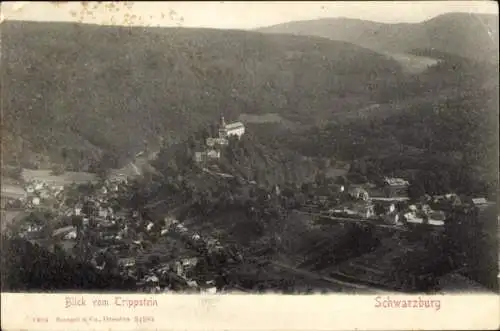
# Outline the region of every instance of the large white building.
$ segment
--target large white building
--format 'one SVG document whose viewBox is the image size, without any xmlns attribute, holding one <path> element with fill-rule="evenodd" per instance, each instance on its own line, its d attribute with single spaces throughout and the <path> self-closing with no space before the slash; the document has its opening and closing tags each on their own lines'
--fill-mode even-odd
<svg viewBox="0 0 500 331">
<path fill-rule="evenodd" d="M 242 122 L 236 122 L 228 124 L 225 123 L 224 117 L 221 117 L 221 121 L 219 131 L 219 137 L 222 138 L 227 138 L 231 136 L 237 136 L 239 139 L 245 132 L 245 128 Z"/>
</svg>

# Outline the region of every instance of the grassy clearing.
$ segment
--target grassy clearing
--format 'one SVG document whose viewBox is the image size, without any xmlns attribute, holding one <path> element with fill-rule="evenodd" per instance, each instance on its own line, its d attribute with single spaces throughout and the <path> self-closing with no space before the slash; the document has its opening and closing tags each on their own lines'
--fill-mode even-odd
<svg viewBox="0 0 500 331">
<path fill-rule="evenodd" d="M 16 217 L 17 216 L 23 214 L 21 213 L 25 213 L 23 211 L 15 210 L 1 210 L 1 215 L 0 213 L 1 221 L 0 223 L 2 231 L 5 229 L 6 229 L 7 225 L 13 222 Z"/>
<path fill-rule="evenodd" d="M 398 62 L 402 67 L 404 71 L 410 74 L 418 74 L 424 71 L 430 66 L 437 64 L 440 61 L 437 59 L 409 54 L 405 53 L 385 53 L 390 57 Z"/>
<path fill-rule="evenodd" d="M 38 170 L 24 169 L 22 174 L 23 180 L 27 181 L 31 181 L 36 180 L 43 181 L 55 185 L 62 185 L 62 186 L 74 183 L 80 184 L 97 181 L 97 176 L 94 174 L 86 172 L 66 172 L 60 175 L 53 175 L 51 170 Z"/>
<path fill-rule="evenodd" d="M 18 184 L 8 183 L 4 182 L 2 178 L 1 193 L 2 197 L 5 197 L 18 198 L 24 195 L 25 193 L 23 187 Z"/>
<path fill-rule="evenodd" d="M 289 129 L 293 129 L 297 127 L 297 124 L 283 117 L 276 113 L 252 114 L 243 113 L 239 116 L 238 120 L 246 124 L 277 124 Z"/>
</svg>

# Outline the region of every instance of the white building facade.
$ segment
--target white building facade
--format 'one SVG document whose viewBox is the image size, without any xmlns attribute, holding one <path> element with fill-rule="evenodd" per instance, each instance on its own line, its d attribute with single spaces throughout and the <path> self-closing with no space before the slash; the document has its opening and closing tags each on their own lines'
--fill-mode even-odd
<svg viewBox="0 0 500 331">
<path fill-rule="evenodd" d="M 219 131 L 219 137 L 222 138 L 227 138 L 231 136 L 236 136 L 239 138 L 245 133 L 245 129 L 244 124 L 240 122 L 236 122 L 228 124 L 225 123 L 224 117 L 221 117 L 221 121 Z"/>
</svg>

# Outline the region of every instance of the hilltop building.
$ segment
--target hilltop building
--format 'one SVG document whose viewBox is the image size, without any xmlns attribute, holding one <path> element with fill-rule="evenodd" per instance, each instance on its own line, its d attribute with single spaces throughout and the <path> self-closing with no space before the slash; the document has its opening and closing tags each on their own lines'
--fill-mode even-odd
<svg viewBox="0 0 500 331">
<path fill-rule="evenodd" d="M 235 135 L 239 139 L 245 132 L 245 128 L 242 122 L 237 122 L 226 124 L 223 116 L 221 116 L 219 128 L 218 137 L 210 137 L 206 138 L 206 149 L 202 151 L 195 152 L 193 156 L 195 161 L 199 163 L 218 159 L 221 157 L 221 153 L 220 148 L 229 144 L 228 138 Z"/>
<path fill-rule="evenodd" d="M 225 139 L 231 136 L 237 136 L 239 139 L 245 132 L 245 128 L 243 124 L 244 123 L 239 122 L 229 123 L 231 124 L 226 124 L 226 123 L 223 116 L 221 116 L 221 120 L 219 130 L 219 138 Z"/>
<path fill-rule="evenodd" d="M 219 159 L 221 154 L 219 150 L 211 149 L 213 150 L 207 150 L 200 152 L 195 152 L 194 156 L 194 160 L 199 163 L 200 162 L 205 162 L 209 160 L 212 160 Z"/>
<path fill-rule="evenodd" d="M 220 146 L 227 145 L 228 145 L 228 140 L 225 138 L 214 138 L 210 137 L 206 139 L 206 145 L 209 147 L 214 147 L 220 145 Z"/>
</svg>

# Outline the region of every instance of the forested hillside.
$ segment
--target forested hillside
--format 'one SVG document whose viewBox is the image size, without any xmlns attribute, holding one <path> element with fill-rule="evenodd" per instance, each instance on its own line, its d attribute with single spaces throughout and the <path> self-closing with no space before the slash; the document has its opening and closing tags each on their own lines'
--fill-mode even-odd
<svg viewBox="0 0 500 331">
<path fill-rule="evenodd" d="M 397 63 L 379 54 L 347 43 L 305 36 L 270 35 L 254 32 L 213 30 L 111 27 L 63 23 L 6 22 L 2 24 L 5 64 L 3 71 L 2 157 L 5 163 L 33 167 L 53 163 L 66 163 L 67 169 L 92 170 L 118 166 L 136 151 L 166 146 L 158 161 L 178 159 L 182 168 L 187 160 L 192 161 L 194 142 L 185 143 L 192 133 L 218 119 L 221 113 L 231 120 L 242 114 L 277 114 L 294 124 L 292 130 L 277 124 L 254 124 L 242 141 L 231 146 L 218 164 L 221 171 L 264 182 L 300 181 L 313 176 L 320 167 L 302 156 L 330 158 L 348 162 L 368 161 L 369 169 L 361 172 L 390 173 L 397 169 L 416 169 L 424 173 L 433 168 L 442 169 L 433 175 L 445 181 L 439 188 L 427 187 L 432 191 L 451 189 L 479 192 L 491 189 L 496 175 L 497 99 L 493 98 L 498 88 L 498 65 L 478 62 L 463 54 L 457 57 L 451 50 L 408 41 L 408 52 L 441 59 L 439 63 L 419 74 L 405 75 Z M 427 21 L 424 25 L 449 26 L 458 16 L 450 15 Z M 35 159 L 34 155 L 49 156 L 45 162 Z M 164 163 L 159 169 L 168 169 Z"/>
<path fill-rule="evenodd" d="M 400 175 L 412 178 L 419 186 L 418 191 L 438 194 L 454 191 L 467 194 L 493 194 L 496 189 L 498 169 L 498 102 L 496 72 L 493 65 L 481 64 L 464 58 L 442 54 L 442 61 L 419 75 L 412 75 L 400 80 L 400 84 L 380 91 L 372 100 L 380 103 L 364 112 L 339 112 L 331 116 L 330 121 L 318 126 L 288 128 L 277 123 L 252 125 L 248 134 L 239 142 L 232 144 L 219 163 L 221 170 L 265 183 L 269 181 L 292 182 L 313 176 L 321 169 L 321 163 L 310 160 L 324 158 L 353 164 L 350 170 L 373 181 L 385 175 Z M 204 139 L 193 140 L 191 145 L 201 147 Z M 171 155 L 164 160 L 182 160 L 179 156 Z M 193 155 L 194 148 L 187 155 Z"/>
<path fill-rule="evenodd" d="M 286 143 L 275 139 L 268 139 L 270 136 L 260 135 L 250 129 L 239 139 L 231 139 L 228 146 L 221 148 L 221 155 L 220 159 L 198 164 L 194 160 L 194 152 L 206 150 L 205 141 L 206 137 L 215 135 L 214 125 L 196 130 L 184 141 L 161 150 L 153 165 L 158 171 L 168 177 L 176 174 L 197 173 L 203 168 L 215 169 L 217 172 L 231 175 L 239 180 L 248 181 L 254 181 L 264 186 L 287 183 L 299 183 L 313 179 L 318 170 L 318 163 L 311 158 L 304 157 Z"/>
<path fill-rule="evenodd" d="M 429 67 L 428 69 L 419 74 L 407 75 L 405 79 L 399 80 L 396 84 L 385 87 L 378 96 L 379 103 L 399 101 L 403 101 L 409 104 L 419 103 L 431 100 L 436 100 L 460 98 L 468 97 L 475 98 L 481 93 L 494 93 L 498 85 L 498 63 L 491 63 L 479 62 L 462 57 L 440 52 L 433 50 L 420 49 L 411 51 L 417 55 L 431 56 L 440 59 L 438 63 Z"/>
<path fill-rule="evenodd" d="M 306 122 L 341 109 L 355 108 L 399 75 L 400 69 L 397 63 L 369 50 L 351 44 L 312 37 L 274 36 L 253 32 L 179 28 L 112 27 L 64 23 L 3 22 L 2 27 L 2 98 L 3 102 L 2 137 L 2 155 L 4 162 L 33 167 L 51 162 L 64 163 L 72 170 L 88 170 L 105 152 L 124 157 L 152 145 L 157 146 L 162 136 L 167 143 L 209 120 L 216 118 L 222 113 L 235 118 L 242 113 L 252 114 L 274 112 Z M 51 157 L 46 162 L 34 159 L 35 154 Z"/>
<path fill-rule="evenodd" d="M 68 290 L 87 291 L 128 291 L 134 289 L 135 283 L 122 277 L 118 274 L 104 273 L 96 269 L 92 265 L 79 262 L 65 255 L 64 251 L 60 249 L 53 253 L 38 245 L 21 238 L 12 238 L 2 235 L 1 242 L 1 279 L 2 291 L 11 292 L 49 291 L 47 292 Z"/>
<path fill-rule="evenodd" d="M 438 97 L 416 103 L 408 103 L 407 107 L 389 111 L 386 115 L 380 110 L 376 110 L 364 117 L 356 120 L 329 123 L 317 133 L 318 129 L 297 137 L 293 143 L 305 155 L 335 157 L 345 160 L 358 160 L 364 165 L 357 169 L 362 175 L 376 177 L 382 175 L 413 173 L 414 182 L 424 186 L 421 191 L 436 194 L 444 193 L 453 190 L 461 193 L 494 194 L 498 184 L 498 94 L 492 89 L 470 89 L 442 98 Z"/>
<path fill-rule="evenodd" d="M 420 23 L 408 23 L 388 24 L 361 20 L 357 19 L 335 18 L 291 22 L 258 29 L 258 31 L 264 32 L 316 36 L 349 42 L 382 52 L 409 53 L 416 49 L 430 49 L 479 61 L 484 61 L 493 63 L 498 62 L 498 51 L 499 47 L 498 34 L 498 15 L 462 13 L 448 13 Z"/>
</svg>

